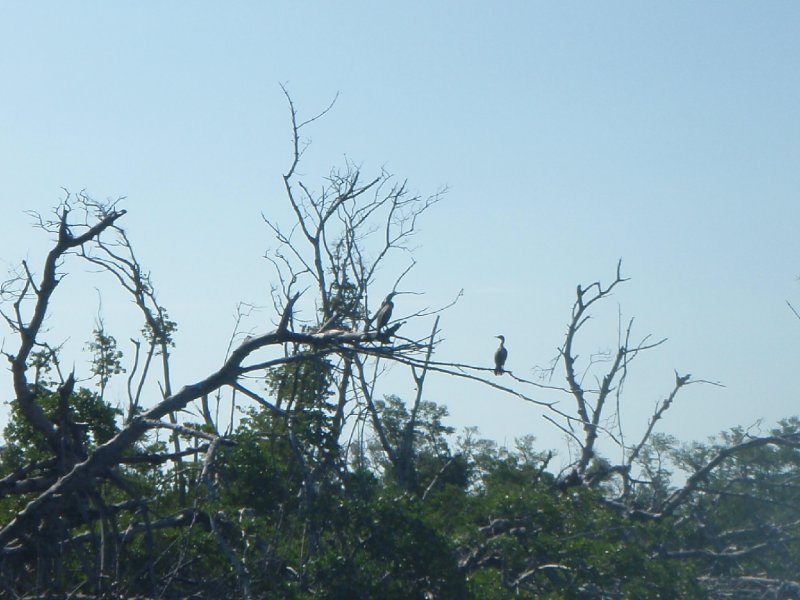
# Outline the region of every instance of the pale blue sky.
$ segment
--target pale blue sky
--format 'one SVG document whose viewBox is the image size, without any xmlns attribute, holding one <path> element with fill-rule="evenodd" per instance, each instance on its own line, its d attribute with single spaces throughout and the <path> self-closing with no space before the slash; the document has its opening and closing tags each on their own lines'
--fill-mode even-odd
<svg viewBox="0 0 800 600">
<path fill-rule="evenodd" d="M 308 131 L 314 142 L 302 170 L 311 182 L 348 157 L 370 171 L 384 165 L 424 195 L 448 185 L 450 192 L 422 223 L 416 269 L 407 284 L 427 295 L 403 300 L 437 304 L 465 288 L 465 298 L 442 319 L 446 339 L 440 360 L 490 363 L 498 332 L 508 336 L 509 367 L 522 376 L 550 361 L 561 342 L 577 283 L 610 278 L 619 257 L 630 280 L 598 317 L 582 355 L 614 344 L 618 301 L 625 316 L 637 316 L 637 331 L 670 339 L 634 370 L 624 411 L 631 431 L 643 424 L 654 402 L 668 392 L 676 369 L 725 383 L 727 388 L 691 386 L 661 428 L 687 441 L 763 417 L 767 423 L 799 412 L 792 376 L 799 363 L 800 326 L 784 304 L 787 299 L 800 303 L 798 224 L 800 220 L 800 4 L 793 2 L 482 2 L 230 2 L 71 2 L 6 3 L 0 11 L 0 180 L 3 190 L 0 255 L 4 265 L 44 252 L 43 238 L 28 228 L 23 209 L 46 210 L 58 201 L 61 186 L 100 197 L 128 196 L 126 224 L 143 262 L 152 270 L 162 300 L 181 327 L 175 359 L 181 385 L 219 365 L 238 299 L 268 305 L 269 270 L 261 256 L 271 242 L 259 214 L 284 215 L 280 176 L 290 160 L 288 109 L 278 83 L 287 83 L 300 111 L 310 115 L 341 93 L 334 111 Z M 478 424 L 485 434 L 503 442 L 533 432 L 548 446 L 561 439 L 530 405 L 476 386 L 431 379 L 428 397 L 449 405 L 454 426 Z M 67 349 L 79 350 L 96 308 L 94 282 L 75 277 L 51 323 L 54 336 L 71 336 Z M 124 328 L 127 300 L 105 298 L 106 319 Z M 411 382 L 399 380 L 383 391 L 410 397 Z"/>
</svg>

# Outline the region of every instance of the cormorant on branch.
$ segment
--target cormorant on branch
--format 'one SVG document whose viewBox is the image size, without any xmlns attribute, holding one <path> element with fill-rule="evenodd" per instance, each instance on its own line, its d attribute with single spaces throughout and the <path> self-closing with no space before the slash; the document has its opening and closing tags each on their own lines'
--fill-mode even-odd
<svg viewBox="0 0 800 600">
<path fill-rule="evenodd" d="M 394 306 L 392 299 L 398 293 L 393 291 L 388 294 L 374 317 L 375 327 L 378 332 L 387 325 L 391 317 Z"/>
<path fill-rule="evenodd" d="M 391 327 L 387 327 L 383 332 L 377 332 L 375 338 L 379 341 L 383 343 L 391 343 L 391 337 L 394 336 L 401 326 L 405 324 L 405 320 L 392 325 Z"/>
<path fill-rule="evenodd" d="M 494 357 L 495 364 L 494 375 L 502 375 L 504 372 L 504 365 L 508 356 L 508 352 L 504 345 L 505 339 L 503 335 L 494 336 L 500 339 L 500 345 L 496 351 Z"/>
</svg>

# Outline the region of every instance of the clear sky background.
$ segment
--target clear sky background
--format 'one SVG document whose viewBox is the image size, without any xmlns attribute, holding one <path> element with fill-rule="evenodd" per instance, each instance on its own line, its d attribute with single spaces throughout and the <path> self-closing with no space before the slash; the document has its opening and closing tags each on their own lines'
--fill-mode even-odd
<svg viewBox="0 0 800 600">
<path fill-rule="evenodd" d="M 0 258 L 4 270 L 26 257 L 38 265 L 48 242 L 22 210 L 46 211 L 60 200 L 61 186 L 99 198 L 127 196 L 125 224 L 143 263 L 151 270 L 162 302 L 180 326 L 174 357 L 176 384 L 190 383 L 221 364 L 239 300 L 269 306 L 270 269 L 262 256 L 272 243 L 261 213 L 288 223 L 280 176 L 290 163 L 289 112 L 279 84 L 286 83 L 301 113 L 310 116 L 341 92 L 334 110 L 307 132 L 313 143 L 301 171 L 312 185 L 347 157 L 369 173 L 384 166 L 423 195 L 448 185 L 448 195 L 422 220 L 416 268 L 404 283 L 426 295 L 398 297 L 398 308 L 445 303 L 464 287 L 465 297 L 442 318 L 445 339 L 438 359 L 490 365 L 498 332 L 508 337 L 509 367 L 522 378 L 549 364 L 563 340 L 576 284 L 611 280 L 618 258 L 630 279 L 598 314 L 580 348 L 582 357 L 616 344 L 617 312 L 636 317 L 635 332 L 670 340 L 635 364 L 622 410 L 630 432 L 641 430 L 656 401 L 670 391 L 676 369 L 726 386 L 689 386 L 660 428 L 686 441 L 763 419 L 766 426 L 798 412 L 794 377 L 799 361 L 800 326 L 785 301 L 800 303 L 800 201 L 800 4 L 793 2 L 241 2 L 196 2 L 5 3 L 0 11 Z M 483 434 L 504 443 L 531 432 L 547 447 L 562 445 L 561 437 L 534 406 L 484 387 L 433 377 L 425 396 L 449 406 L 454 426 L 479 425 Z M 53 342 L 64 341 L 78 368 L 86 368 L 79 354 L 96 315 L 98 279 L 75 274 L 60 291 L 50 325 Z M 122 295 L 104 295 L 103 314 L 125 351 L 133 309 Z M 383 392 L 412 395 L 410 378 L 395 373 Z M 266 308 L 252 327 L 264 331 L 273 317 Z"/>
</svg>

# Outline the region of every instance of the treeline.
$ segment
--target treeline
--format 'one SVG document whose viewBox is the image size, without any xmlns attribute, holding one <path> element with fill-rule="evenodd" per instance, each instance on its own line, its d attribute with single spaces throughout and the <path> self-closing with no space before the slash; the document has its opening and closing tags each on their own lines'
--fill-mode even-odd
<svg viewBox="0 0 800 600">
<path fill-rule="evenodd" d="M 617 500 L 621 491 L 610 481 L 589 484 L 605 464 L 597 459 L 585 478 L 555 476 L 550 470 L 552 454 L 538 450 L 532 437 L 517 440 L 516 448 L 503 448 L 468 429 L 453 444 L 445 407 L 421 402 L 413 432 L 412 453 L 404 486 L 374 436 L 339 447 L 326 439 L 335 406 L 315 383 L 331 365 L 314 361 L 280 368 L 279 380 L 297 396 L 278 398 L 283 407 L 292 404 L 297 421 L 292 427 L 266 410 L 252 408 L 231 435 L 211 441 L 202 439 L 203 423 L 183 425 L 193 433 L 176 432 L 186 461 L 171 467 L 170 440 L 140 442 L 127 451 L 112 476 L 57 500 L 52 509 L 38 515 L 32 528 L 4 548 L 1 580 L 10 597 L 203 598 L 733 598 L 795 597 L 800 553 L 797 539 L 800 468 L 798 448 L 755 442 L 742 430 L 727 432 L 717 443 L 681 446 L 666 436 L 656 436 L 645 451 L 648 479 L 622 510 Z M 57 457 L 14 405 L 1 457 L 0 519 L 7 524 L 41 493 L 34 486 L 51 484 L 64 474 Z M 119 433 L 115 411 L 93 391 L 80 388 L 69 399 L 73 439 L 89 452 Z M 690 472 L 743 442 L 752 446 L 723 460 L 672 514 L 654 518 L 673 493 L 670 468 Z M 403 400 L 390 396 L 375 403 L 388 438 L 400 441 L 410 416 Z M 37 391 L 49 418 L 58 421 L 59 394 L 45 386 Z M 797 439 L 800 422 L 792 418 L 771 434 L 778 440 Z M 330 465 L 309 480 L 308 468 L 313 459 L 314 468 Z"/>
</svg>

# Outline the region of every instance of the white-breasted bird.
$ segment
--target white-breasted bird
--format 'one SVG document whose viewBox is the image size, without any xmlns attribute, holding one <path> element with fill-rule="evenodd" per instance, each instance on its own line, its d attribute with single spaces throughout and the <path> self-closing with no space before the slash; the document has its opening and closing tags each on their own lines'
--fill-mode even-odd
<svg viewBox="0 0 800 600">
<path fill-rule="evenodd" d="M 494 357 L 495 364 L 494 375 L 502 375 L 504 372 L 504 365 L 508 356 L 508 352 L 504 345 L 505 339 L 503 335 L 494 336 L 500 339 L 500 345 L 496 351 Z"/>
</svg>

